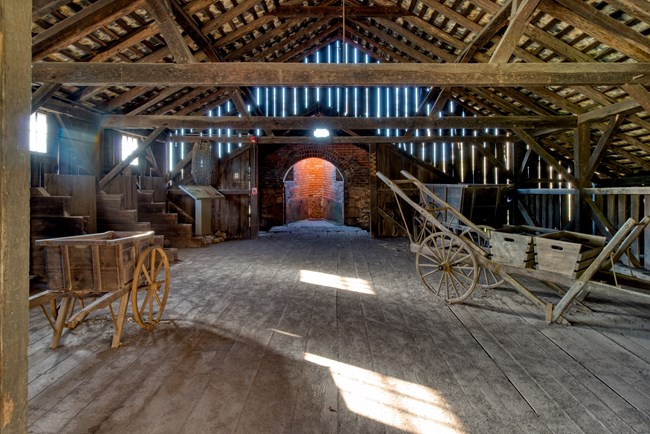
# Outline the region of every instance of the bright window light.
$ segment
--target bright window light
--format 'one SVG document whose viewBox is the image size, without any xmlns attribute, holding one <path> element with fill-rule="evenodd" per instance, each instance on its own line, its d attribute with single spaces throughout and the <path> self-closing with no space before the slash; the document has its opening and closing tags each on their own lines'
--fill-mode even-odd
<svg viewBox="0 0 650 434">
<path fill-rule="evenodd" d="M 317 138 L 325 138 L 329 137 L 330 133 L 329 130 L 322 128 L 318 128 L 313 131 L 313 136 Z"/>
<path fill-rule="evenodd" d="M 305 361 L 328 369 L 345 404 L 348 411 L 406 433 L 456 433 L 466 431 L 460 419 L 441 393 L 430 387 L 389 376 L 310 353 L 304 353 Z"/>
<path fill-rule="evenodd" d="M 363 279 L 347 277 L 307 270 L 300 270 L 300 280 L 301 282 L 354 292 L 368 294 L 375 294 L 374 288 L 372 287 L 371 283 Z"/>
<path fill-rule="evenodd" d="M 122 162 L 137 149 L 138 145 L 138 140 L 134 137 L 130 136 L 122 135 L 121 150 L 121 156 Z M 136 158 L 131 161 L 130 165 L 134 165 L 135 166 L 139 165 L 139 160 L 140 159 Z"/>
<path fill-rule="evenodd" d="M 30 115 L 30 137 L 29 148 L 31 152 L 46 153 L 47 151 L 47 114 L 37 112 Z"/>
</svg>

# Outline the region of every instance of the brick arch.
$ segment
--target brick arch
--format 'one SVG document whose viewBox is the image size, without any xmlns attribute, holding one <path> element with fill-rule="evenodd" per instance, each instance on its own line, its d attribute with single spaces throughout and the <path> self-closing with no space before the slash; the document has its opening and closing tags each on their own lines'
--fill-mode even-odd
<svg viewBox="0 0 650 434">
<path fill-rule="evenodd" d="M 260 161 L 260 193 L 261 215 L 260 227 L 264 229 L 283 224 L 284 176 L 293 165 L 306 158 L 320 158 L 333 164 L 342 174 L 344 181 L 344 206 L 345 224 L 368 229 L 370 216 L 370 158 L 368 150 L 355 145 L 336 145 L 332 144 L 314 145 L 286 145 L 270 150 L 263 150 Z"/>
<path fill-rule="evenodd" d="M 355 178 L 359 179 L 368 176 L 368 167 L 369 155 L 368 151 L 362 149 L 352 145 L 288 145 L 266 157 L 262 166 L 266 169 L 260 178 L 269 183 L 265 185 L 280 185 L 284 178 L 284 176 L 293 165 L 302 160 L 308 158 L 320 158 L 333 164 L 343 175 L 344 181 Z M 267 159 L 269 164 L 265 164 Z"/>
</svg>

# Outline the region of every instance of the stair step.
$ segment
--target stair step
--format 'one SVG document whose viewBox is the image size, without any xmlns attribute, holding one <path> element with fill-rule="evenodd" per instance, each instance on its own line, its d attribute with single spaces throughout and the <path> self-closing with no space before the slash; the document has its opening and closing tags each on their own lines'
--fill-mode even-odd
<svg viewBox="0 0 650 434">
<path fill-rule="evenodd" d="M 166 235 L 165 239 L 166 243 L 169 243 L 169 246 L 173 248 L 197 248 L 205 246 L 203 237 L 167 237 Z"/>
<path fill-rule="evenodd" d="M 170 237 L 192 237 L 192 224 L 176 224 L 172 225 L 164 224 L 156 224 L 152 223 L 151 228 L 159 235 L 164 235 L 166 239 Z"/>
<path fill-rule="evenodd" d="M 143 203 L 152 203 L 153 201 L 154 195 L 154 191 L 152 190 L 141 190 L 137 191 L 137 196 L 138 204 Z"/>
<path fill-rule="evenodd" d="M 102 223 L 98 222 L 97 226 L 98 228 L 98 232 L 113 231 L 133 231 L 142 232 L 151 230 L 150 224 L 148 222 L 124 223 Z"/>
<path fill-rule="evenodd" d="M 178 214 L 174 213 L 153 213 L 143 216 L 139 216 L 139 221 L 147 221 L 153 224 L 161 224 L 174 225 L 178 224 Z"/>
<path fill-rule="evenodd" d="M 57 215 L 62 216 L 70 214 L 72 200 L 70 196 L 32 196 L 30 199 L 30 213 L 33 215 Z"/>
<path fill-rule="evenodd" d="M 138 223 L 138 215 L 137 210 L 116 210 L 111 212 L 99 211 L 98 209 L 97 216 L 97 223 L 108 223 L 125 224 Z"/>
<path fill-rule="evenodd" d="M 124 209 L 123 202 L 123 196 L 120 194 L 101 194 L 96 196 L 96 203 L 97 213 L 103 212 L 108 213 L 116 212 Z"/>
<path fill-rule="evenodd" d="M 154 213 L 164 213 L 166 209 L 166 204 L 163 202 L 153 202 L 149 203 L 138 203 L 138 210 L 142 215 L 146 215 Z"/>
</svg>

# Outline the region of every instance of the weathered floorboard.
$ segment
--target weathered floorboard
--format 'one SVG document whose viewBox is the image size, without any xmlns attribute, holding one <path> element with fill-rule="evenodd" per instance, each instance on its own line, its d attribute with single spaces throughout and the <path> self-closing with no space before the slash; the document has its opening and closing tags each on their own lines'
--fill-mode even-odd
<svg viewBox="0 0 650 434">
<path fill-rule="evenodd" d="M 650 426 L 650 399 L 646 385 L 650 382 L 649 305 L 591 296 L 585 302 L 593 311 L 572 308 L 567 314 L 574 326 L 546 326 L 538 310 L 520 295 L 507 289 L 477 290 L 467 305 L 448 306 L 421 286 L 407 241 L 400 239 L 372 239 L 361 230 L 317 222 L 304 222 L 262 233 L 258 240 L 231 241 L 204 248 L 178 251 L 181 260 L 172 267 L 172 290 L 163 321 L 154 332 L 145 332 L 127 320 L 121 349 L 110 350 L 112 324 L 107 312 L 95 312 L 76 329 L 64 334 L 60 349 L 47 349 L 47 322 L 38 309 L 31 311 L 29 432 L 279 432 L 355 433 L 360 432 L 645 432 Z M 543 297 L 557 297 L 546 291 Z M 542 285 L 530 283 L 538 291 Z"/>
</svg>

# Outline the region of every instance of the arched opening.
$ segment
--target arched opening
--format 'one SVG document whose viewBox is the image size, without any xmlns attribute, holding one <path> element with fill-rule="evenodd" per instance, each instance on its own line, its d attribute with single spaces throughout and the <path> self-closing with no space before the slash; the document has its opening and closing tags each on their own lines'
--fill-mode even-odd
<svg viewBox="0 0 650 434">
<path fill-rule="evenodd" d="M 289 223 L 304 220 L 326 220 L 340 223 L 344 223 L 344 181 L 341 173 L 332 163 L 320 158 L 306 158 L 294 164 L 288 171 L 284 179 L 284 195 L 285 223 Z"/>
</svg>

